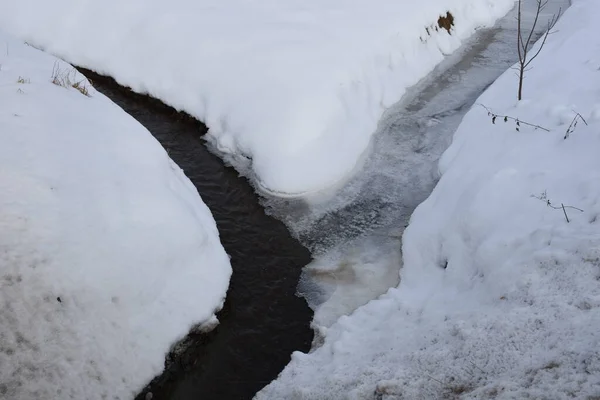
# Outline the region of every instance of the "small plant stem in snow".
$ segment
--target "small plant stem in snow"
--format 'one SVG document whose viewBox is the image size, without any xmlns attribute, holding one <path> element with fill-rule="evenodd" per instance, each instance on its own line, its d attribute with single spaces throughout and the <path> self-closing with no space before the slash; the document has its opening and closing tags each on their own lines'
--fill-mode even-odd
<svg viewBox="0 0 600 400">
<path fill-rule="evenodd" d="M 587 127 L 588 124 L 581 114 L 580 114 L 576 112 L 576 114 L 568 128 L 565 134 L 564 139 L 566 140 L 575 129 L 577 125 L 578 119 L 581 119 Z"/>
<path fill-rule="evenodd" d="M 551 201 L 548 199 L 546 191 L 545 191 L 538 196 L 533 195 L 531 196 L 535 198 L 546 203 L 547 206 L 553 209 L 557 210 L 562 209 L 563 212 L 567 223 L 570 223 L 566 210 L 566 208 L 568 208 L 576 210 L 580 212 L 584 212 L 585 211 L 581 209 L 573 206 L 565 206 L 562 202 L 560 206 L 556 206 L 552 205 Z"/>
<path fill-rule="evenodd" d="M 442 385 L 446 385 L 443 382 L 435 378 L 430 375 L 427 375 L 427 377 L 428 377 L 434 381 Z"/>
<path fill-rule="evenodd" d="M 519 0 L 518 3 L 517 26 L 517 33 L 518 67 L 517 66 L 519 80 L 518 89 L 518 100 L 522 100 L 522 95 L 524 75 L 531 62 L 538 56 L 545 44 L 547 39 L 558 19 L 561 13 L 560 9 L 548 22 L 547 29 L 536 52 L 532 57 L 529 53 L 534 44 L 532 41 L 537 26 L 540 13 L 544 10 L 548 3 L 548 0 L 534 0 L 537 2 L 537 6 L 534 21 L 525 41 L 523 37 L 522 26 L 522 14 L 521 9 L 523 0 Z"/>
<path fill-rule="evenodd" d="M 561 206 L 566 219 L 567 223 L 570 223 L 568 216 L 566 212 L 564 204 L 561 203 Z"/>
<path fill-rule="evenodd" d="M 506 115 L 495 114 L 491 109 L 480 103 L 477 105 L 479 105 L 488 111 L 488 115 L 492 117 L 492 123 L 495 124 L 497 118 L 501 118 L 505 123 L 509 120 L 515 121 L 517 126 L 515 130 L 519 131 L 519 127 L 523 124 L 534 128 L 543 130 L 550 133 L 550 130 L 541 126 L 523 121 L 517 118 Z"/>
</svg>

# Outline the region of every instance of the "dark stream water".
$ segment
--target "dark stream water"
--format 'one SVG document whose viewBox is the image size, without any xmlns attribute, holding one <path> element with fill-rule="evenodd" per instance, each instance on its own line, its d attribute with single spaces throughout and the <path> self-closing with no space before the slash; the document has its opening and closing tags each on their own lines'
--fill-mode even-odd
<svg viewBox="0 0 600 400">
<path fill-rule="evenodd" d="M 295 295 L 301 269 L 312 260 L 309 251 L 292 237 L 283 223 L 265 214 L 252 187 L 231 168 L 225 167 L 221 160 L 207 151 L 201 136 L 207 130 L 203 124 L 147 96 L 136 94 L 111 79 L 81 68 L 82 73 L 92 80 L 96 89 L 104 94 L 144 125 L 165 148 L 194 184 L 216 220 L 222 244 L 231 258 L 233 273 L 223 310 L 217 314 L 220 325 L 208 334 L 190 334 L 186 340 L 186 349 L 181 354 L 168 356 L 164 373 L 155 378 L 135 399 L 145 400 L 148 392 L 152 392 L 152 399 L 221 400 L 251 399 L 255 393 L 274 379 L 289 361 L 291 353 L 296 350 L 308 352 L 314 335 L 309 326 L 312 314 L 304 299 Z"/>
</svg>

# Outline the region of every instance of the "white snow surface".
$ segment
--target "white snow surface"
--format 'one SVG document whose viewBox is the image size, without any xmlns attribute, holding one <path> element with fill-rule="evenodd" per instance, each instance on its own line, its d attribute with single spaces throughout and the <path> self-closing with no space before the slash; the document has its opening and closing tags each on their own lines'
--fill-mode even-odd
<svg viewBox="0 0 600 400">
<path fill-rule="evenodd" d="M 216 324 L 214 312 L 222 306 L 231 271 L 229 259 L 220 243 L 215 222 L 195 188 L 146 129 L 100 93 L 69 65 L 0 32 L 0 399 L 129 399 L 163 369 L 165 355 L 172 343 L 181 338 L 196 324 Z M 89 89 L 89 98 L 71 86 L 66 88 L 50 83 L 53 70 L 68 73 L 72 82 L 80 82 Z"/>
<path fill-rule="evenodd" d="M 251 177 L 261 190 L 285 196 L 311 193 L 338 183 L 350 176 L 368 147 L 370 139 L 384 110 L 400 99 L 406 89 L 428 73 L 478 27 L 490 25 L 509 10 L 514 0 L 297 0 L 127 0 L 86 1 L 76 0 L 0 0 L 0 26 L 26 40 L 72 62 L 112 76 L 120 83 L 149 94 L 204 121 L 210 129 L 208 139 L 212 147 L 241 172 Z M 436 27 L 439 16 L 453 14 L 455 25 L 450 33 Z"/>
<path fill-rule="evenodd" d="M 513 70 L 506 71 L 477 101 L 495 111 L 550 129 L 550 133 L 521 124 L 518 132 L 515 122 L 497 117 L 494 125 L 483 107 L 475 105 L 463 120 L 440 164 L 442 176 L 431 196 L 417 208 L 403 237 L 403 265 L 400 285 L 329 327 L 323 345 L 308 354 L 296 353 L 280 377 L 257 395 L 257 399 L 526 399 L 594 399 L 600 397 L 600 156 L 600 37 L 597 33 L 600 5 L 597 0 L 574 0 L 525 77 L 524 100 L 516 101 L 517 79 Z M 583 117 L 570 136 L 563 139 L 577 112 Z M 562 210 L 548 207 L 542 192 L 553 206 L 565 205 L 569 223 Z"/>
</svg>

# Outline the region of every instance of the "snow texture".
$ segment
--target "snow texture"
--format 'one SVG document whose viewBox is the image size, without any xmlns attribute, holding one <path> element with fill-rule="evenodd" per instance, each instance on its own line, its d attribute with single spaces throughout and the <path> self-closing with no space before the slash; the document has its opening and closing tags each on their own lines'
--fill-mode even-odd
<svg viewBox="0 0 600 400">
<path fill-rule="evenodd" d="M 440 164 L 442 176 L 431 196 L 417 208 L 403 237 L 403 265 L 400 285 L 329 327 L 323 345 L 309 354 L 296 353 L 280 377 L 257 395 L 257 399 L 515 399 L 596 399 L 600 397 L 600 156 L 600 37 L 597 33 L 600 5 L 596 0 L 574 0 L 525 77 L 524 100 L 516 101 L 517 79 L 512 69 L 506 72 L 477 100 L 501 116 L 505 114 L 547 128 L 549 132 L 499 117 L 493 122 L 485 109 L 476 104 L 463 120 Z M 573 132 L 564 138 L 577 112 L 582 116 Z"/>
<path fill-rule="evenodd" d="M 0 26 L 22 38 L 72 62 L 112 76 L 120 83 L 158 98 L 178 109 L 184 110 L 206 123 L 210 129 L 207 137 L 212 147 L 241 172 L 251 177 L 260 189 L 283 196 L 312 193 L 340 182 L 349 176 L 360 162 L 383 111 L 400 99 L 406 89 L 428 73 L 478 27 L 490 25 L 514 5 L 514 0 L 363 0 L 350 2 L 343 0 L 232 0 L 228 1 L 206 0 L 108 0 L 104 1 L 58 0 L 47 2 L 36 0 L 0 0 Z M 451 12 L 454 25 L 449 32 L 438 26 L 438 18 Z"/>
<path fill-rule="evenodd" d="M 516 6 L 492 27 L 479 30 L 416 85 L 408 89 L 401 101 L 386 110 L 371 141 L 371 148 L 363 165 L 342 188 L 333 188 L 331 197 L 324 191 L 307 199 L 286 199 L 271 197 L 265 202 L 268 212 L 283 220 L 292 232 L 311 250 L 314 261 L 305 268 L 297 289 L 315 312 L 312 325 L 318 333 L 322 327 L 329 327 L 342 315 L 346 315 L 398 285 L 401 265 L 400 242 L 404 229 L 416 207 L 430 195 L 439 177 L 438 162 L 443 152 L 449 147 L 453 135 L 464 116 L 483 91 L 519 59 L 514 39 L 517 33 Z M 545 21 L 561 8 L 568 8 L 569 0 L 550 0 L 540 17 L 540 21 Z M 535 2 L 524 2 L 522 9 L 522 27 L 529 29 L 533 26 Z M 534 42 L 546 31 L 546 23 L 538 25 L 533 36 Z"/>
<path fill-rule="evenodd" d="M 194 324 L 216 324 L 214 312 L 222 306 L 231 271 L 229 259 L 220 243 L 215 222 L 194 187 L 145 128 L 90 86 L 89 82 L 69 65 L 0 32 L 0 399 L 130 399 L 151 379 L 162 371 L 165 355 L 172 343 L 182 338 Z M 71 82 L 82 89 L 52 84 L 53 76 L 63 83 Z"/>
</svg>

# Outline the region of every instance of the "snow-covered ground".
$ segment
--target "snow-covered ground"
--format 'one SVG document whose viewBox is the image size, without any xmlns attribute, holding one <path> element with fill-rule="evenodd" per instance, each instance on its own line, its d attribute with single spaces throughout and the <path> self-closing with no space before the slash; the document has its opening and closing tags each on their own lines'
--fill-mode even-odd
<svg viewBox="0 0 600 400">
<path fill-rule="evenodd" d="M 484 108 L 476 104 L 465 117 L 440 163 L 442 177 L 431 196 L 417 208 L 403 237 L 403 266 L 400 285 L 329 327 L 323 345 L 308 355 L 297 353 L 279 378 L 257 395 L 257 399 L 444 399 L 448 398 L 555 399 L 570 398 L 591 399 L 600 397 L 600 156 L 600 38 L 597 34 L 600 6 L 596 0 L 574 0 L 525 77 L 524 100 L 517 102 L 517 78 L 513 70 L 506 71 L 477 101 L 495 112 L 545 127 L 549 132 L 498 117 L 493 121 Z M 577 112 L 583 117 L 569 137 L 564 137 Z"/>
<path fill-rule="evenodd" d="M 151 379 L 162 371 L 165 355 L 172 343 L 186 334 L 194 324 L 215 324 L 214 312 L 221 307 L 231 272 L 229 259 L 220 243 L 215 222 L 194 187 L 145 128 L 98 92 L 69 65 L 0 32 L 0 399 L 130 399 Z"/>
<path fill-rule="evenodd" d="M 459 124 L 479 95 L 519 58 L 514 44 L 517 33 L 517 6 L 492 27 L 479 30 L 457 50 L 436 67 L 434 71 L 416 85 L 408 89 L 401 101 L 388 109 L 380 121 L 364 164 L 343 187 L 334 189 L 329 197 L 323 192 L 308 199 L 285 199 L 270 197 L 264 202 L 269 213 L 284 221 L 290 229 L 311 251 L 315 259 L 305 270 L 298 290 L 315 310 L 313 324 L 316 328 L 329 326 L 341 316 L 350 313 L 398 284 L 401 264 L 400 241 L 403 231 L 416 207 L 428 197 L 439 177 L 437 164 L 442 154 L 448 147 Z M 534 23 L 536 3 L 528 0 L 522 7 L 523 29 L 530 29 Z M 561 8 L 568 8 L 569 0 L 550 0 L 540 18 L 544 22 Z M 538 25 L 533 36 L 535 40 L 546 31 L 546 23 Z"/>
<path fill-rule="evenodd" d="M 343 0 L 262 0 L 258 1 L 176 0 L 108 0 L 99 2 L 72 0 L 0 0 L 0 26 L 28 41 L 72 62 L 112 76 L 139 92 L 146 92 L 179 109 L 183 109 L 206 123 L 210 128 L 208 139 L 212 146 L 239 170 L 254 179 L 261 189 L 281 195 L 296 195 L 321 190 L 346 178 L 360 162 L 383 111 L 400 99 L 407 87 L 416 83 L 478 27 L 490 25 L 514 5 L 514 0 L 364 0 L 350 2 Z M 454 25 L 449 33 L 438 25 L 438 19 L 449 12 Z"/>
</svg>

